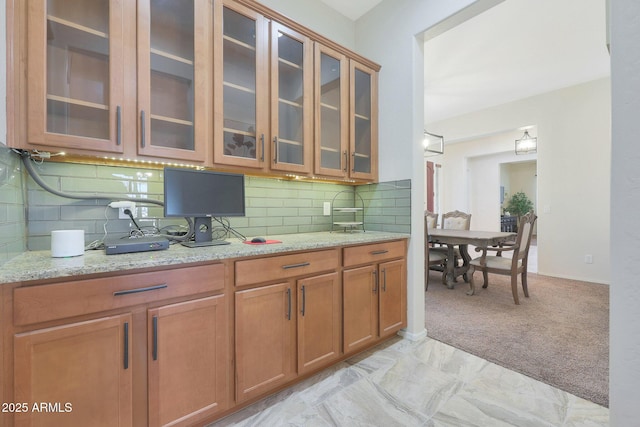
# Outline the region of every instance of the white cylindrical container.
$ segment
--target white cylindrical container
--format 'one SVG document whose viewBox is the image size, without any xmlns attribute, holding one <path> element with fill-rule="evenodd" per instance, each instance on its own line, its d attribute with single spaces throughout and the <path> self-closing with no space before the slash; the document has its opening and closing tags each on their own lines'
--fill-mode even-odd
<svg viewBox="0 0 640 427">
<path fill-rule="evenodd" d="M 51 232 L 51 257 L 70 257 L 82 255 L 84 254 L 84 248 L 85 244 L 84 239 L 84 230 L 55 230 Z"/>
</svg>

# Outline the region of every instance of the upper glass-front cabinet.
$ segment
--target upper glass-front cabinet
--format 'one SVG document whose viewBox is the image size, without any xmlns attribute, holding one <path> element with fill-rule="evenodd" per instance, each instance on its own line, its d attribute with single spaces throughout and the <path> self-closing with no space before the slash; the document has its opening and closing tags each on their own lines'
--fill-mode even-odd
<svg viewBox="0 0 640 427">
<path fill-rule="evenodd" d="M 267 53 L 268 25 L 266 19 L 258 13 L 236 3 L 219 1 L 215 3 L 214 22 L 216 57 L 214 72 L 215 91 L 214 146 L 214 163 L 265 169 L 268 164 L 268 94 L 268 58 Z"/>
<path fill-rule="evenodd" d="M 124 92 L 122 79 L 123 49 L 122 19 L 124 11 L 121 1 L 97 0 L 76 1 L 60 0 L 35 0 L 29 2 L 28 17 L 28 66 L 28 143 L 117 153 L 122 151 L 122 109 Z"/>
<path fill-rule="evenodd" d="M 315 50 L 315 174 L 339 177 L 347 177 L 349 173 L 349 157 L 348 153 L 349 127 L 348 119 L 349 115 L 349 64 L 346 56 L 316 42 Z"/>
<path fill-rule="evenodd" d="M 208 1 L 204 0 L 146 0 L 138 3 L 138 122 L 138 154 L 189 160 L 204 160 L 207 143 L 207 105 L 206 64 L 208 44 L 205 34 Z"/>
<path fill-rule="evenodd" d="M 351 60 L 350 64 L 350 157 L 350 176 L 356 179 L 377 180 L 377 163 L 378 159 L 377 150 L 377 128 L 378 124 L 377 115 L 377 74 L 375 70 Z"/>
<path fill-rule="evenodd" d="M 272 151 L 271 169 L 303 173 L 311 172 L 311 164 L 313 156 L 313 126 L 313 59 L 312 40 L 272 20 L 271 25 L 271 123 Z"/>
</svg>

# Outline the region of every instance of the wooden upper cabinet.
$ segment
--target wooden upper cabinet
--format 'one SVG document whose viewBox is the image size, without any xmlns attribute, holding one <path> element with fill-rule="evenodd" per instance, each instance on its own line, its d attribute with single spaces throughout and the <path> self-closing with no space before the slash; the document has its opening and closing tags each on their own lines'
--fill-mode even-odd
<svg viewBox="0 0 640 427">
<path fill-rule="evenodd" d="M 27 131 L 28 144 L 116 153 L 123 153 L 122 120 L 124 97 L 123 73 L 124 61 L 123 16 L 130 3 L 114 0 L 101 0 L 80 2 L 71 2 L 63 0 L 35 0 L 28 3 L 27 17 L 28 33 L 28 48 Z"/>
<path fill-rule="evenodd" d="M 315 163 L 314 170 L 315 174 L 344 178 L 349 176 L 349 71 L 349 63 L 346 56 L 319 43 L 315 43 L 314 59 L 315 69 L 314 78 L 315 146 Z"/>
<path fill-rule="evenodd" d="M 214 84 L 214 163 L 258 169 L 266 169 L 269 163 L 269 108 L 268 97 L 269 93 L 268 78 L 268 21 L 264 16 L 246 7 L 231 1 L 218 0 L 214 4 L 214 54 L 215 58 L 213 78 Z"/>
<path fill-rule="evenodd" d="M 137 153 L 141 155 L 204 162 L 207 150 L 209 103 L 208 77 L 210 73 L 209 54 L 210 46 L 208 35 L 209 3 L 205 0 L 172 1 L 160 0 L 138 1 L 137 51 L 138 94 L 137 105 L 138 136 Z"/>
<path fill-rule="evenodd" d="M 271 131 L 272 143 L 271 170 L 307 173 L 312 171 L 313 145 L 313 48 L 311 39 L 272 20 L 270 37 L 271 67 Z"/>
<path fill-rule="evenodd" d="M 168 2 L 163 0 L 141 0 L 137 2 L 117 0 L 88 0 L 71 2 L 64 0 L 37 0 L 29 2 L 27 11 L 28 39 L 27 145 L 66 148 L 85 154 L 116 153 L 132 157 L 145 156 L 201 162 L 205 162 L 209 128 L 210 92 L 207 77 L 210 73 L 209 4 L 206 0 L 196 0 Z"/>
<path fill-rule="evenodd" d="M 373 69 L 351 59 L 350 64 L 350 176 L 355 179 L 372 180 L 377 180 L 378 172 L 378 127 L 377 72 Z"/>
</svg>

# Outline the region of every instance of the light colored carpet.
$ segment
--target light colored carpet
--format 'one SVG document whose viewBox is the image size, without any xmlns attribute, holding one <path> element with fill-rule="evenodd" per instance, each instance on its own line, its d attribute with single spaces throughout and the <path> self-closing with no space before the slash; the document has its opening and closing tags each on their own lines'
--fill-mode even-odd
<svg viewBox="0 0 640 427">
<path fill-rule="evenodd" d="M 489 275 L 489 288 L 482 289 L 482 274 L 476 273 L 477 293 L 473 296 L 465 295 L 470 286 L 460 280 L 453 291 L 441 284 L 441 274 L 431 271 L 429 290 L 425 293 L 426 325 L 428 336 L 596 403 L 608 407 L 609 346 L 609 286 L 556 278 L 529 273 L 528 285 L 530 298 L 524 298 L 519 281 L 520 305 L 514 305 L 508 276 Z"/>
</svg>

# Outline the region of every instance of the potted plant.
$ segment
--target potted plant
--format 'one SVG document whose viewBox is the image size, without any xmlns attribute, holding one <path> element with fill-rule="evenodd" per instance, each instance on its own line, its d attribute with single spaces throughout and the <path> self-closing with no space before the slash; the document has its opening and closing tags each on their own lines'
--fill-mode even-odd
<svg viewBox="0 0 640 427">
<path fill-rule="evenodd" d="M 533 203 L 527 196 L 524 192 L 516 192 L 511 198 L 508 202 L 505 210 L 511 214 L 516 216 L 519 224 L 520 217 L 529 212 L 529 211 L 533 211 L 534 207 Z"/>
</svg>

